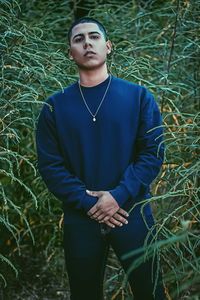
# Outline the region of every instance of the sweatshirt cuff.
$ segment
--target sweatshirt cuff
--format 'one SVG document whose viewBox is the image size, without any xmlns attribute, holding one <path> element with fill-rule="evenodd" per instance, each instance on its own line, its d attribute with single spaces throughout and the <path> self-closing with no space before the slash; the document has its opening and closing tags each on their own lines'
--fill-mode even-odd
<svg viewBox="0 0 200 300">
<path fill-rule="evenodd" d="M 125 202 L 130 198 L 130 194 L 128 190 L 127 190 L 125 186 L 121 185 L 118 186 L 114 189 L 113 190 L 109 190 L 110 193 L 118 203 L 118 204 L 121 208 Z"/>
<path fill-rule="evenodd" d="M 84 197 L 83 198 L 82 205 L 83 209 L 87 212 L 95 205 L 98 200 L 98 197 L 94 197 L 89 195 L 85 193 Z"/>
</svg>

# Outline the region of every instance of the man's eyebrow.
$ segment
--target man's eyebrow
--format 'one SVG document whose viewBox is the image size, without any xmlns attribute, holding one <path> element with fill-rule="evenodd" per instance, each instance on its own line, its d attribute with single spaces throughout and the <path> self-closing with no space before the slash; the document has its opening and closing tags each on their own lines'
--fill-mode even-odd
<svg viewBox="0 0 200 300">
<path fill-rule="evenodd" d="M 89 32 L 89 34 L 95 34 L 102 35 L 98 32 L 94 31 L 93 32 Z"/>
<path fill-rule="evenodd" d="M 93 31 L 88 33 L 89 35 L 94 34 L 102 35 L 98 32 L 94 31 Z M 81 37 L 85 35 L 81 33 L 77 34 L 73 37 L 73 39 L 79 36 L 81 36 Z"/>
</svg>

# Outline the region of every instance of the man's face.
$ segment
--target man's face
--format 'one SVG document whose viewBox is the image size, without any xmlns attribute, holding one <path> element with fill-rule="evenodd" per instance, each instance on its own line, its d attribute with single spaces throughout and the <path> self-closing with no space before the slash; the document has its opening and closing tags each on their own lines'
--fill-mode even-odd
<svg viewBox="0 0 200 300">
<path fill-rule="evenodd" d="M 93 23 L 80 23 L 73 28 L 70 43 L 71 43 L 70 48 L 69 55 L 70 59 L 73 59 L 80 69 L 90 70 L 97 69 L 102 66 L 106 62 L 107 54 L 111 52 L 111 45 L 110 41 L 105 41 L 105 38 L 102 32 L 99 28 L 97 24 Z"/>
</svg>

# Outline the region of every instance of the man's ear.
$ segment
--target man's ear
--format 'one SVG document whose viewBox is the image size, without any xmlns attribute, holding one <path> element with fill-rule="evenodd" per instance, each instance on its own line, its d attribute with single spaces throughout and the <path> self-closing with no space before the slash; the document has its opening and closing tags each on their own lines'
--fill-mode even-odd
<svg viewBox="0 0 200 300">
<path fill-rule="evenodd" d="M 68 56 L 70 60 L 73 60 L 73 56 L 72 56 L 70 48 L 68 50 Z"/>
<path fill-rule="evenodd" d="M 112 50 L 112 44 L 110 40 L 108 40 L 107 42 L 106 40 L 107 53 L 110 54 Z"/>
</svg>

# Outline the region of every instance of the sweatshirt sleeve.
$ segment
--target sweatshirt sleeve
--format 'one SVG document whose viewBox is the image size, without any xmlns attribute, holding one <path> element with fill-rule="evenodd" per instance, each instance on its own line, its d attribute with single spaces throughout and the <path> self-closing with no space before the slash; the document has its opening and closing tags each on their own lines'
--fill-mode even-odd
<svg viewBox="0 0 200 300">
<path fill-rule="evenodd" d="M 133 199 L 139 196 L 144 197 L 146 191 L 151 183 L 157 176 L 161 168 L 163 160 L 164 154 L 164 144 L 160 142 L 162 142 L 162 121 L 160 112 L 158 107 L 152 95 L 147 91 L 141 103 L 141 106 L 139 124 L 135 145 L 136 149 L 136 157 L 133 162 L 129 165 L 122 176 L 118 186 L 115 188 L 109 191 L 116 200 L 121 207 L 127 200 L 131 198 Z"/>
<path fill-rule="evenodd" d="M 77 177 L 68 171 L 65 165 L 64 160 L 59 149 L 58 136 L 57 136 L 55 120 L 54 119 L 54 115 L 51 104 L 50 97 L 47 102 L 43 107 L 39 117 L 36 133 L 36 142 L 38 157 L 38 169 L 44 181 L 50 192 L 52 192 L 58 199 L 76 209 L 82 209 L 87 211 L 97 202 L 97 198 L 90 196 L 86 194 L 86 187 L 84 183 Z"/>
</svg>

